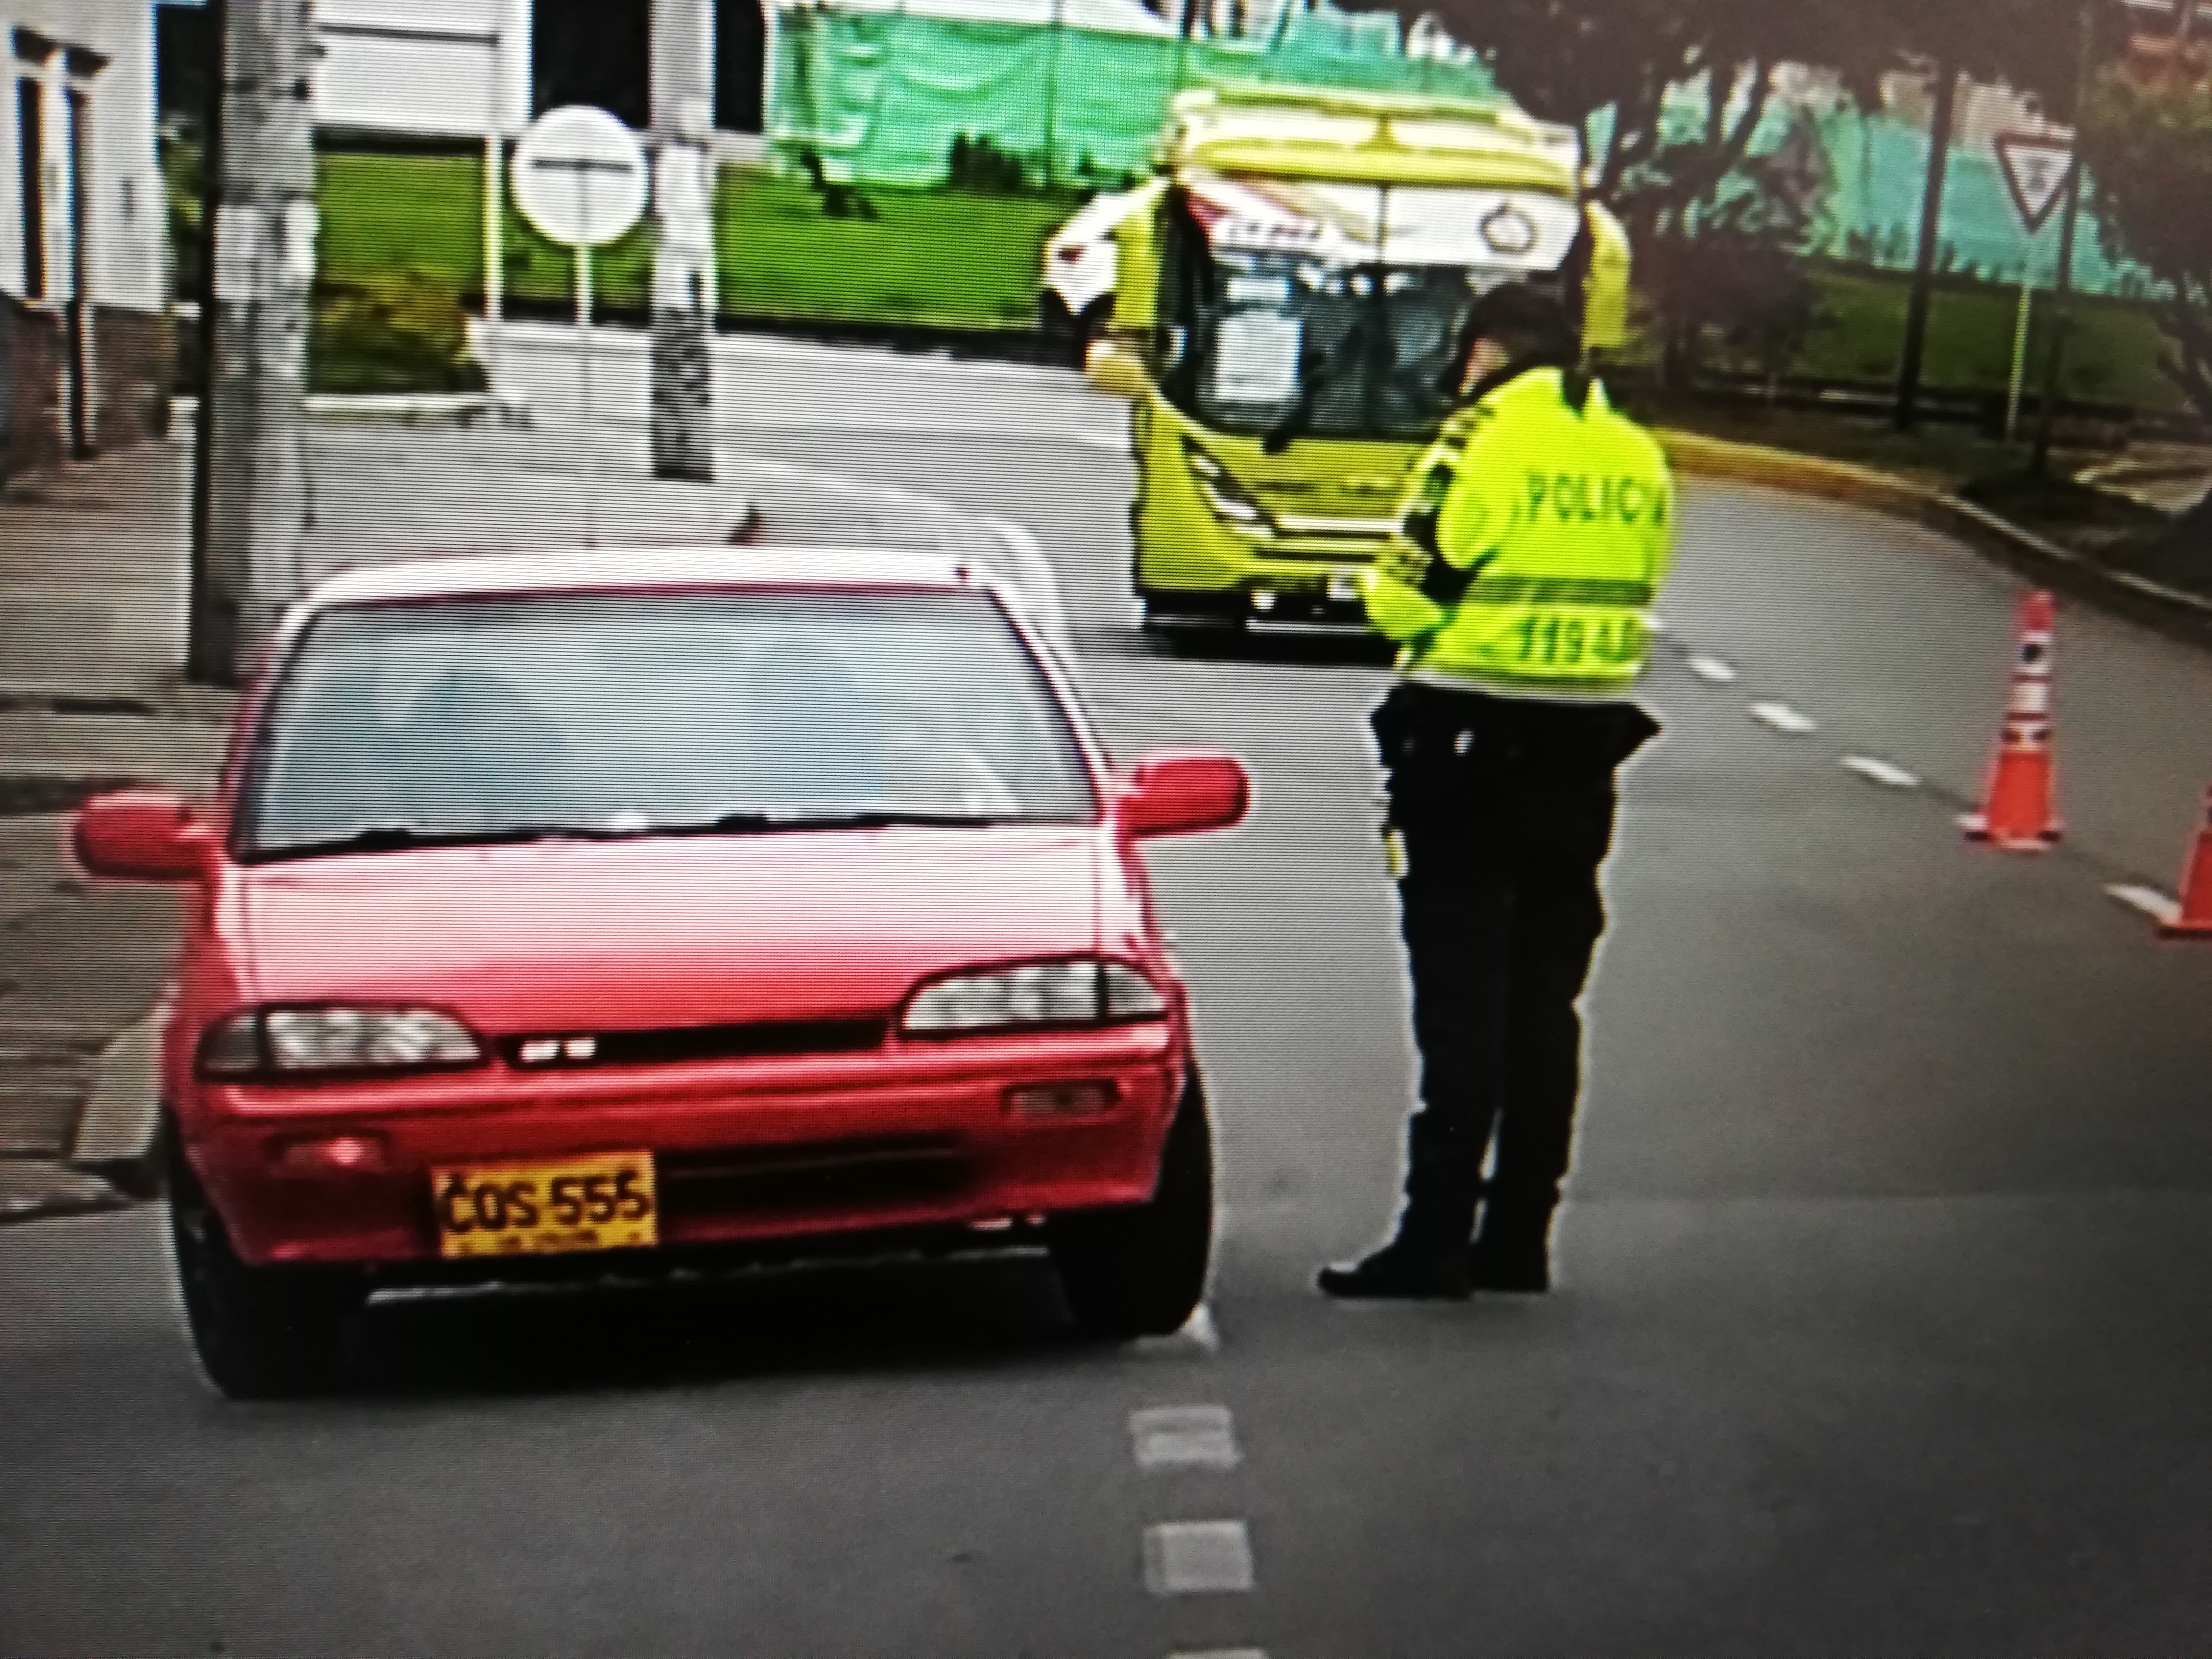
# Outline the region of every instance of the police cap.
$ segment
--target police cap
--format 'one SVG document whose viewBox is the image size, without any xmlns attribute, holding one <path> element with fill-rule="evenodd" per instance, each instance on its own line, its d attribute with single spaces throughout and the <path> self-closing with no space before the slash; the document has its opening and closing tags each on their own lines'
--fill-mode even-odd
<svg viewBox="0 0 2212 1659">
<path fill-rule="evenodd" d="M 1577 331 L 1562 301 L 1525 283 L 1510 281 L 1489 290 L 1477 300 L 1468 313 L 1461 339 L 1469 353 L 1478 341 L 1487 339 L 1505 347 L 1516 361 L 1540 358 L 1571 361 L 1579 353 Z"/>
</svg>

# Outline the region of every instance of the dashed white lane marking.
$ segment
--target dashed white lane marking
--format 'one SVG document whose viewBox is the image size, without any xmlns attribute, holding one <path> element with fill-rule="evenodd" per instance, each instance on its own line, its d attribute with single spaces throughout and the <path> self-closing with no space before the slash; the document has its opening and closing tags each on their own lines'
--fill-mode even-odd
<svg viewBox="0 0 2212 1659">
<path fill-rule="evenodd" d="M 1254 1588 L 1254 1563 L 1248 1528 L 1243 1520 L 1164 1522 L 1147 1528 L 1144 1535 L 1145 1577 L 1147 1587 L 1155 1595 L 1249 1592 Z"/>
<path fill-rule="evenodd" d="M 1170 1659 L 1268 1659 L 1264 1650 L 1255 1649 L 1238 1649 L 1225 1650 L 1215 1650 L 1201 1653 L 1180 1653 L 1170 1656 Z"/>
<path fill-rule="evenodd" d="M 1700 654 L 1691 657 L 1687 665 L 1692 673 L 1710 684 L 1724 685 L 1735 684 L 1739 677 L 1737 671 L 1729 664 L 1711 656 Z"/>
<path fill-rule="evenodd" d="M 1879 785 L 1901 790 L 1914 790 L 1923 786 L 1918 775 L 1875 757 L 1855 755 L 1844 757 L 1840 763 L 1846 769 Z"/>
<path fill-rule="evenodd" d="M 1662 615 L 1653 613 L 1649 619 L 1649 630 L 1654 635 L 1662 636 L 1669 635 L 1671 631 L 1671 625 L 1668 618 Z"/>
<path fill-rule="evenodd" d="M 1132 1413 L 1129 1425 L 1134 1454 L 1139 1467 L 1148 1473 L 1179 1469 L 1231 1470 L 1241 1461 L 1230 1410 L 1218 1405 L 1148 1408 Z"/>
<path fill-rule="evenodd" d="M 1753 718 L 1778 731 L 1790 735 L 1805 735 L 1819 730 L 1817 722 L 1787 703 L 1770 702 L 1753 705 L 1750 711 Z"/>
<path fill-rule="evenodd" d="M 2162 926 L 2169 926 L 2179 919 L 2180 907 L 2176 900 L 2156 890 L 2139 885 L 2121 884 L 2108 886 L 2106 890 L 2111 897 L 2150 917 Z"/>
</svg>

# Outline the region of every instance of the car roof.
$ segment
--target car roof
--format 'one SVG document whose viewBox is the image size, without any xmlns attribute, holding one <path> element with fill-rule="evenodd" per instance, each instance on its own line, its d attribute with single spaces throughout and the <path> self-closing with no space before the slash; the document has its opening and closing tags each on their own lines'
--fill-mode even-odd
<svg viewBox="0 0 2212 1659">
<path fill-rule="evenodd" d="M 998 586 L 983 563 L 940 553 L 861 548 L 726 546 L 550 550 L 519 554 L 424 556 L 368 566 L 331 576 L 312 589 L 302 605 L 309 612 L 350 605 L 461 599 L 505 595 L 692 589 L 800 588 L 822 591 L 897 588 L 945 591 Z"/>
</svg>

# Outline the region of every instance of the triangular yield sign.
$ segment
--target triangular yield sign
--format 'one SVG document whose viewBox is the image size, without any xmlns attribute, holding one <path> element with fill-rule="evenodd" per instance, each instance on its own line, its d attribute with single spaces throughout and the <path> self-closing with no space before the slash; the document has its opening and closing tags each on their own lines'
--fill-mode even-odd
<svg viewBox="0 0 2212 1659">
<path fill-rule="evenodd" d="M 2075 156 L 2071 139 L 2064 137 L 2008 133 L 1997 136 L 1996 146 L 2010 196 L 2029 235 L 2040 231 L 2064 191 L 2074 167 Z"/>
</svg>

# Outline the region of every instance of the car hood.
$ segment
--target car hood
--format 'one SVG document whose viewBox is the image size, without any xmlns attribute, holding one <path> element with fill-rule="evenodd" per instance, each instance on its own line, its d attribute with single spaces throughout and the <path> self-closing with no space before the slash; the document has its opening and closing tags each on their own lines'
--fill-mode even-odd
<svg viewBox="0 0 2212 1659">
<path fill-rule="evenodd" d="M 984 830 L 889 830 L 407 852 L 295 861 L 240 871 L 238 902 L 252 995 L 263 1003 L 349 1000 L 440 1006 L 491 1036 L 550 1030 L 615 1030 L 889 1014 L 921 979 L 951 968 L 1097 949 L 1103 832 L 1078 826 L 1007 826 Z"/>
</svg>

